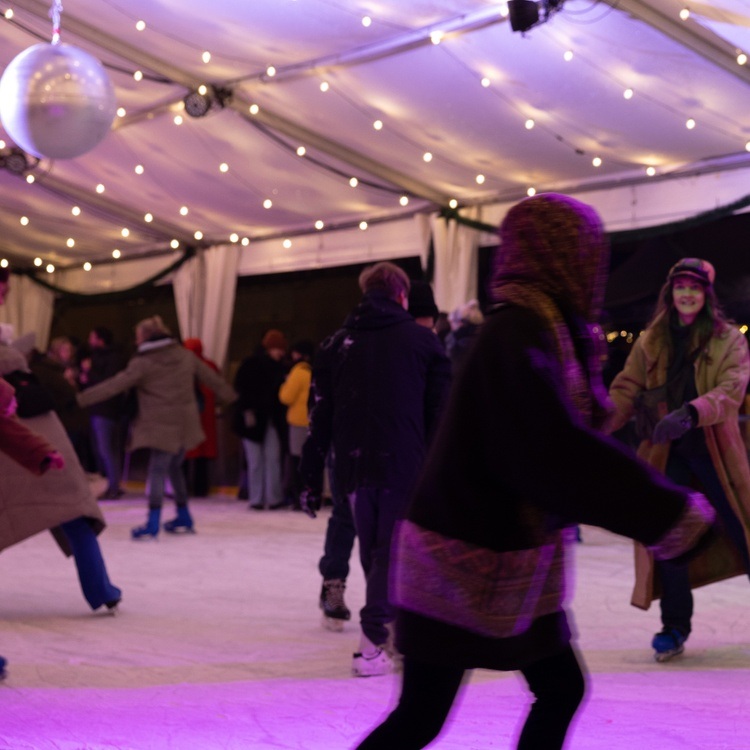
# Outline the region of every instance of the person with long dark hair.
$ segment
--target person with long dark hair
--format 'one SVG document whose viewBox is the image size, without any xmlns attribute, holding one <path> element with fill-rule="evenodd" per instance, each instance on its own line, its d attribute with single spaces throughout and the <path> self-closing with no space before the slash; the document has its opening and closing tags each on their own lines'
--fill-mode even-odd
<svg viewBox="0 0 750 750">
<path fill-rule="evenodd" d="M 410 750 L 424 747 L 438 735 L 469 668 L 521 671 L 534 697 L 516 745 L 524 750 L 559 750 L 584 695 L 586 683 L 566 612 L 567 557 L 575 544 L 575 523 L 593 524 L 641 541 L 658 557 L 669 558 L 685 553 L 702 536 L 714 514 L 704 497 L 673 484 L 598 430 L 607 414 L 606 391 L 601 382 L 597 323 L 609 255 L 600 219 L 593 208 L 561 194 L 539 194 L 512 207 L 502 223 L 492 291 L 496 306 L 483 324 L 455 380 L 447 408 L 404 521 L 399 526 L 394 545 L 391 596 L 398 608 L 395 643 L 404 657 L 402 692 L 395 710 L 360 744 L 360 750 Z"/>
<path fill-rule="evenodd" d="M 654 314 L 642 335 L 636 341 L 624 367 L 613 381 L 609 391 L 617 411 L 609 429 L 618 430 L 635 414 L 640 428 L 638 455 L 679 484 L 701 488 L 716 509 L 722 531 L 690 564 L 656 560 L 639 545 L 636 556 L 636 580 L 632 604 L 647 610 L 654 599 L 660 599 L 662 630 L 652 638 L 656 661 L 666 661 L 684 651 L 684 644 L 690 634 L 693 611 L 692 588 L 736 575 L 750 573 L 750 469 L 738 422 L 739 409 L 744 401 L 750 370 L 747 341 L 734 323 L 725 317 L 714 291 L 715 269 L 707 260 L 686 257 L 673 265 L 661 290 Z"/>
</svg>

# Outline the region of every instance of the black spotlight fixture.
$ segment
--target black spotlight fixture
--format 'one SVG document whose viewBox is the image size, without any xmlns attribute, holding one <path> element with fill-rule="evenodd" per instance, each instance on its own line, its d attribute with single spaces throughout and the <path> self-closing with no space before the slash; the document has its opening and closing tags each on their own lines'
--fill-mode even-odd
<svg viewBox="0 0 750 750">
<path fill-rule="evenodd" d="M 539 21 L 539 8 L 536 0 L 508 0 L 509 20 L 510 18 L 511 27 L 514 32 L 524 32 L 536 25 Z"/>
<path fill-rule="evenodd" d="M 547 21 L 553 13 L 561 9 L 563 4 L 564 0 L 508 0 L 509 18 L 513 32 L 526 32 L 531 28 Z"/>
<path fill-rule="evenodd" d="M 222 109 L 231 97 L 232 93 L 229 89 L 222 88 L 209 85 L 201 85 L 199 88 L 189 93 L 184 97 L 183 101 L 186 113 L 193 118 L 199 118 L 205 116 L 213 110 Z"/>
<path fill-rule="evenodd" d="M 0 167 L 4 168 L 11 173 L 15 175 L 20 176 L 32 169 L 38 163 L 38 159 L 34 160 L 27 155 L 24 151 L 16 147 L 12 147 L 5 153 L 0 153 Z"/>
</svg>

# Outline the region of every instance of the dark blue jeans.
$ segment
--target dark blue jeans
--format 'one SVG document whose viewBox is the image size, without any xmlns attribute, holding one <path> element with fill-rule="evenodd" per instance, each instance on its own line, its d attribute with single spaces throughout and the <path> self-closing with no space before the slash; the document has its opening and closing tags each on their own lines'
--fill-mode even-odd
<svg viewBox="0 0 750 750">
<path fill-rule="evenodd" d="M 61 525 L 62 530 L 71 547 L 84 597 L 92 609 L 97 609 L 107 603 L 117 602 L 121 597 L 121 590 L 110 582 L 96 534 L 87 520 L 83 516 Z"/>
<path fill-rule="evenodd" d="M 718 520 L 726 534 L 737 548 L 744 559 L 746 572 L 750 575 L 750 559 L 742 526 L 730 505 L 717 474 L 709 454 L 687 455 L 672 449 L 665 474 L 679 485 L 690 486 L 694 478 L 698 479 L 702 490 L 717 512 Z M 688 565 L 667 561 L 656 561 L 656 571 L 662 586 L 662 595 L 660 604 L 662 624 L 666 627 L 676 628 L 686 636 L 690 635 L 693 610 L 693 598 L 688 575 Z"/>
<path fill-rule="evenodd" d="M 151 449 L 148 470 L 148 479 L 149 489 L 148 496 L 150 509 L 158 509 L 162 507 L 165 483 L 168 476 L 173 489 L 175 502 L 178 507 L 187 505 L 188 497 L 185 479 L 182 468 L 185 451 L 181 449 L 176 455 L 157 449 Z"/>
<path fill-rule="evenodd" d="M 107 490 L 115 491 L 119 489 L 122 475 L 122 446 L 121 437 L 122 429 L 119 421 L 93 414 L 90 418 L 92 433 L 97 454 L 108 483 Z"/>
<path fill-rule="evenodd" d="M 360 612 L 360 620 L 363 633 L 373 644 L 380 646 L 387 642 L 389 633 L 386 625 L 394 620 L 394 607 L 389 603 L 388 586 L 391 542 L 396 521 L 402 517 L 408 498 L 400 489 L 358 488 L 350 497 L 357 536 L 359 541 L 360 560 L 366 581 L 365 605 Z"/>
<path fill-rule="evenodd" d="M 324 553 L 319 562 L 319 570 L 324 580 L 346 580 L 350 570 L 350 559 L 356 535 L 351 506 L 347 497 L 339 492 L 335 479 L 334 472 L 329 466 L 329 482 L 331 490 L 333 508 L 327 524 L 324 546 Z"/>
</svg>

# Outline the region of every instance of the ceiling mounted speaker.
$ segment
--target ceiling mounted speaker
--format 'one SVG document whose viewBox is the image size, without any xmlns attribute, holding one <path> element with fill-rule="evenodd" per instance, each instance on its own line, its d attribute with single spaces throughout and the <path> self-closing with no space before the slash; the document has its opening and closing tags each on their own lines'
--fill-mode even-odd
<svg viewBox="0 0 750 750">
<path fill-rule="evenodd" d="M 183 100 L 185 111 L 190 117 L 199 118 L 204 116 L 214 109 L 221 109 L 231 97 L 232 93 L 231 90 L 206 85 L 202 85 L 198 89 L 187 94 Z"/>
<path fill-rule="evenodd" d="M 0 165 L 11 173 L 19 176 L 25 173 L 35 165 L 30 162 L 28 157 L 21 149 L 13 148 L 4 156 L 0 155 Z"/>
</svg>

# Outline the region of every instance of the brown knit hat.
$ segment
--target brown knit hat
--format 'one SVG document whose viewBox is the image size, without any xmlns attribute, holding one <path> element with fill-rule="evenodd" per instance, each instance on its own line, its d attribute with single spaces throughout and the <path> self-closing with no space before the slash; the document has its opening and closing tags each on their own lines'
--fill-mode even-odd
<svg viewBox="0 0 750 750">
<path fill-rule="evenodd" d="M 275 349 L 280 349 L 286 351 L 288 344 L 285 335 L 280 331 L 276 329 L 269 329 L 262 338 L 262 346 L 268 351 Z"/>
</svg>

